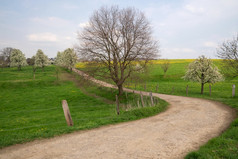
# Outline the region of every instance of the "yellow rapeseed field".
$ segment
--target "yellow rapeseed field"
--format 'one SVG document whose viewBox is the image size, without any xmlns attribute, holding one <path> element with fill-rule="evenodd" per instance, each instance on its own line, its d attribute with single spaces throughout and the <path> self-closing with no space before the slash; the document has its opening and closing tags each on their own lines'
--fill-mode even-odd
<svg viewBox="0 0 238 159">
<path fill-rule="evenodd" d="M 152 60 L 148 63 L 153 64 L 162 64 L 167 61 L 170 61 L 168 62 L 172 64 L 175 63 L 190 63 L 194 61 L 196 59 L 159 59 L 157 60 Z M 79 62 L 75 64 L 75 67 L 78 68 L 84 68 L 91 62 Z M 221 61 L 223 59 L 212 59 L 213 62 L 217 61 Z M 139 62 L 135 62 L 132 64 L 136 64 Z"/>
</svg>

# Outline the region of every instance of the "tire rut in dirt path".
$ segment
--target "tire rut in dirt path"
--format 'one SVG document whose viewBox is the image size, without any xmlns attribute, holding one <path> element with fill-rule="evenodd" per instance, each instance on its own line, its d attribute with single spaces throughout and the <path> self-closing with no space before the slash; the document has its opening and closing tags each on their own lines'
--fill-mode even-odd
<svg viewBox="0 0 238 159">
<path fill-rule="evenodd" d="M 0 158 L 7 158 L 11 159 L 15 158 L 22 159 L 45 159 L 68 158 L 72 159 L 81 158 L 106 158 L 110 159 L 139 158 L 158 158 L 165 159 L 182 158 L 189 152 L 198 148 L 210 139 L 219 135 L 226 129 L 234 118 L 236 113 L 230 108 L 217 102 L 206 100 L 193 98 L 159 94 L 153 93 L 153 95 L 165 100 L 171 104 L 168 110 L 158 115 L 144 119 L 125 123 L 121 123 L 116 125 L 104 126 L 100 128 L 87 131 L 82 131 L 49 139 L 46 139 L 20 145 L 13 146 L 0 150 Z M 106 83 L 95 80 L 95 82 L 100 82 L 100 84 L 109 87 L 115 87 Z M 126 89 L 124 90 L 132 93 L 132 90 Z M 148 92 L 141 92 L 145 95 L 148 95 Z M 140 93 L 139 91 L 135 91 L 135 93 Z"/>
</svg>

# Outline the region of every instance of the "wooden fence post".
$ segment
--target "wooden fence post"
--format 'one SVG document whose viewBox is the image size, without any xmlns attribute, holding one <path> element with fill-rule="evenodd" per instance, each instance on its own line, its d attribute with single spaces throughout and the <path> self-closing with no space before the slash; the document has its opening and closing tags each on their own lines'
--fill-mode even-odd
<svg viewBox="0 0 238 159">
<path fill-rule="evenodd" d="M 172 88 L 171 94 L 175 93 L 174 92 L 174 85 Z"/>
<path fill-rule="evenodd" d="M 189 85 L 187 85 L 186 90 L 186 96 L 188 96 L 188 91 Z"/>
<path fill-rule="evenodd" d="M 116 96 L 116 105 L 117 115 L 121 114 L 120 113 L 119 106 L 119 102 L 117 94 Z"/>
<path fill-rule="evenodd" d="M 137 106 L 140 107 L 139 98 L 137 101 Z"/>
<path fill-rule="evenodd" d="M 142 92 L 140 92 L 141 99 L 142 107 L 144 107 L 144 104 Z"/>
<path fill-rule="evenodd" d="M 156 105 L 159 103 L 158 98 L 154 98 L 156 99 Z"/>
<path fill-rule="evenodd" d="M 235 95 L 235 84 L 233 84 L 232 87 L 232 97 L 236 96 Z"/>
<path fill-rule="evenodd" d="M 152 92 L 150 92 L 151 104 L 151 106 L 154 106 L 153 95 L 152 97 Z"/>
<path fill-rule="evenodd" d="M 209 94 L 211 97 L 211 85 L 209 83 Z"/>
<path fill-rule="evenodd" d="M 66 121 L 68 126 L 73 126 L 73 123 L 70 113 L 67 102 L 66 100 L 62 100 L 62 105 L 65 117 Z"/>
</svg>

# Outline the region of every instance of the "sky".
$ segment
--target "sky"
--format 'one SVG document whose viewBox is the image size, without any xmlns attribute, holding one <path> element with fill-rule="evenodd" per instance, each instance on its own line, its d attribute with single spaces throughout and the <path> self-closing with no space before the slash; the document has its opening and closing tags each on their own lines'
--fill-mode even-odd
<svg viewBox="0 0 238 159">
<path fill-rule="evenodd" d="M 63 51 L 78 44 L 77 33 L 80 33 L 94 11 L 98 9 L 102 6 L 108 6 L 117 5 L 121 8 L 132 7 L 144 12 L 151 24 L 153 32 L 153 38 L 159 41 L 159 46 L 161 58 L 174 59 L 194 59 L 201 55 L 204 55 L 209 58 L 216 58 L 216 50 L 222 42 L 231 39 L 238 34 L 238 0 L 85 0 L 87 1 L 79 0 L 0 0 L 0 49 L 7 47 L 11 47 L 19 49 L 24 53 L 27 58 L 34 56 L 39 48 L 50 58 L 56 57 L 58 51 Z"/>
</svg>

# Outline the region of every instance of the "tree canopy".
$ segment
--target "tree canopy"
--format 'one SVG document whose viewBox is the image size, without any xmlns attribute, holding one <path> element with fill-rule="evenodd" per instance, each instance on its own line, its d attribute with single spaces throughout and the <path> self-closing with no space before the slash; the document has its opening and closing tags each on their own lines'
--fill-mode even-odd
<svg viewBox="0 0 238 159">
<path fill-rule="evenodd" d="M 74 66 L 77 60 L 77 56 L 75 52 L 74 53 L 74 49 L 69 48 L 67 49 L 63 52 L 63 57 L 65 66 L 68 68 L 72 71 L 72 69 Z"/>
<path fill-rule="evenodd" d="M 48 63 L 48 57 L 43 53 L 44 52 L 40 49 L 39 48 L 35 56 L 35 66 L 43 68 L 41 69 L 44 70 L 44 68 Z"/>
<path fill-rule="evenodd" d="M 56 60 L 56 64 L 70 69 L 71 72 L 72 70 L 72 69 L 77 61 L 77 56 L 74 50 L 75 49 L 69 48 L 67 49 L 63 52 L 58 52 L 57 55 Z"/>
<path fill-rule="evenodd" d="M 150 59 L 155 58 L 158 52 L 158 47 L 157 43 L 152 36 L 152 31 L 151 26 L 149 22 L 141 11 L 131 8 L 119 9 L 116 5 L 111 7 L 103 7 L 95 11 L 91 17 L 89 21 L 89 25 L 83 29 L 83 30 L 79 35 L 79 41 L 80 45 L 78 49 L 78 53 L 81 58 L 91 61 L 90 66 L 88 70 L 91 75 L 101 76 L 104 78 L 110 78 L 118 86 L 119 94 L 120 96 L 124 90 L 122 86 L 126 79 L 127 79 L 131 76 L 133 72 L 138 71 L 144 68 Z M 142 67 L 133 67 L 138 64 Z"/>
<path fill-rule="evenodd" d="M 19 69 L 20 71 L 22 66 L 26 66 L 27 64 L 25 56 L 19 49 L 14 49 L 11 51 L 10 60 L 10 66 L 13 67 L 17 66 L 18 67 L 18 71 Z"/>
<path fill-rule="evenodd" d="M 189 64 L 188 69 L 184 77 L 182 77 L 186 80 L 190 81 L 197 82 L 201 83 L 201 94 L 203 94 L 204 86 L 206 83 L 210 83 L 213 84 L 219 81 L 223 81 L 223 77 L 219 72 L 218 68 L 213 64 L 212 60 L 208 59 L 204 56 L 201 56 L 193 62 Z"/>
</svg>

